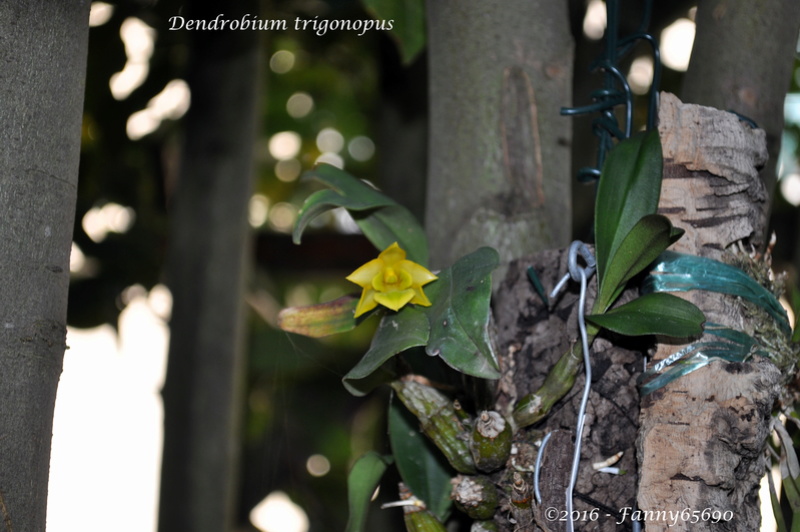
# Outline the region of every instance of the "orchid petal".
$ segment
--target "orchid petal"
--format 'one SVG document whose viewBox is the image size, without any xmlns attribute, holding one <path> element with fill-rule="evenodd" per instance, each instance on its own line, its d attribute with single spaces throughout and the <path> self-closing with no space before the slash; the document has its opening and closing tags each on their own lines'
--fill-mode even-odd
<svg viewBox="0 0 800 532">
<path fill-rule="evenodd" d="M 346 279 L 362 287 L 366 288 L 372 285 L 373 279 L 378 275 L 380 275 L 384 267 L 384 262 L 379 258 L 370 261 L 360 267 L 348 276 L 347 275 Z"/>
<path fill-rule="evenodd" d="M 376 292 L 374 295 L 374 300 L 386 307 L 392 310 L 397 311 L 408 303 L 414 298 L 415 294 L 414 289 L 406 289 L 408 290 L 385 292 L 386 293 Z"/>
<path fill-rule="evenodd" d="M 415 294 L 414 297 L 410 302 L 410 303 L 428 307 L 432 305 L 430 301 L 424 293 L 421 287 L 413 288 Z"/>
<path fill-rule="evenodd" d="M 412 281 L 411 285 L 417 285 L 422 286 L 437 279 L 438 277 L 422 266 L 409 260 L 405 260 L 398 266 L 404 271 L 411 275 Z"/>
<path fill-rule="evenodd" d="M 403 261 L 406 259 L 406 252 L 401 248 L 399 246 L 397 242 L 395 242 L 379 254 L 379 259 L 385 262 L 389 266 L 393 266 L 395 263 Z"/>
<path fill-rule="evenodd" d="M 357 305 L 355 310 L 354 317 L 358 317 L 367 312 L 377 307 L 378 303 L 375 298 L 375 291 L 369 288 L 365 288 L 362 293 L 361 297 Z"/>
</svg>

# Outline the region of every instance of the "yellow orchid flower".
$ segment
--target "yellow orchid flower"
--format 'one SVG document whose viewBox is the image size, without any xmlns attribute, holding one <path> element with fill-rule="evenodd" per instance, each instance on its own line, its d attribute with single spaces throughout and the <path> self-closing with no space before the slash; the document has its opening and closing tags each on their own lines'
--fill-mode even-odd
<svg viewBox="0 0 800 532">
<path fill-rule="evenodd" d="M 379 254 L 378 258 L 365 264 L 345 278 L 362 287 L 363 291 L 355 312 L 355 318 L 373 309 L 379 304 L 396 311 L 409 303 L 425 306 L 432 306 L 421 287 L 437 279 L 435 275 L 421 265 L 406 259 L 406 252 L 395 242 Z"/>
</svg>

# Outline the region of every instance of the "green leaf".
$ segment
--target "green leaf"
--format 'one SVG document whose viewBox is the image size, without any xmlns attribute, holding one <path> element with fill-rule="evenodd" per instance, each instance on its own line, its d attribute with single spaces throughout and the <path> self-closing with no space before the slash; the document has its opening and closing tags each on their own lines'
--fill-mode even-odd
<svg viewBox="0 0 800 532">
<path fill-rule="evenodd" d="M 603 312 L 610 307 L 625 288 L 626 283 L 650 264 L 684 232 L 673 227 L 669 219 L 661 215 L 651 214 L 643 217 L 636 223 L 625 237 L 609 260 L 606 274 L 602 277 L 596 302 L 594 306 L 594 312 Z"/>
<path fill-rule="evenodd" d="M 792 521 L 791 532 L 800 532 L 800 513 L 793 511 L 792 514 Z"/>
<path fill-rule="evenodd" d="M 392 28 L 388 31 L 397 44 L 403 63 L 409 66 L 424 48 L 426 39 L 425 26 L 425 7 L 424 0 L 361 0 L 367 10 L 377 21 L 392 21 Z"/>
<path fill-rule="evenodd" d="M 687 301 L 667 293 L 652 293 L 644 295 L 625 304 L 601 314 L 587 315 L 586 319 L 598 326 L 626 336 L 663 335 L 672 337 L 685 338 L 698 335 L 702 332 L 702 325 L 705 321 L 705 317 L 701 310 L 691 303 Z"/>
<path fill-rule="evenodd" d="M 776 522 L 777 528 L 777 532 L 788 532 L 788 530 L 783 515 L 778 495 L 776 491 L 771 471 L 767 471 L 767 475 L 771 507 L 773 512 L 773 516 Z"/>
<path fill-rule="evenodd" d="M 393 461 L 392 456 L 382 456 L 375 452 L 370 451 L 360 457 L 353 466 L 348 477 L 348 496 L 349 516 L 345 532 L 363 532 L 365 529 L 368 506 L 374 492 L 385 470 Z"/>
<path fill-rule="evenodd" d="M 378 210 L 359 213 L 355 212 L 351 213 L 356 223 L 370 242 L 379 250 L 384 250 L 394 242 L 398 242 L 399 246 L 407 252 L 407 259 L 422 265 L 427 265 L 429 258 L 427 239 L 423 230 L 410 211 L 399 205 L 382 208 Z"/>
<path fill-rule="evenodd" d="M 282 330 L 310 337 L 317 338 L 348 331 L 354 328 L 358 322 L 353 315 L 359 299 L 352 296 L 344 296 L 335 300 L 321 304 L 301 307 L 291 307 L 283 309 L 278 316 L 278 325 Z"/>
<path fill-rule="evenodd" d="M 381 195 L 365 198 L 343 196 L 334 190 L 326 189 L 315 192 L 308 197 L 299 212 L 297 221 L 293 233 L 293 240 L 295 244 L 300 244 L 301 236 L 309 223 L 317 216 L 329 210 L 339 207 L 343 207 L 351 211 L 358 211 L 390 206 L 394 204 L 389 198 Z"/>
<path fill-rule="evenodd" d="M 311 178 L 316 179 L 325 184 L 340 194 L 350 198 L 356 198 L 366 203 L 374 203 L 376 206 L 385 201 L 395 204 L 394 200 L 388 197 L 375 187 L 362 180 L 355 177 L 347 172 L 329 164 L 322 163 L 316 166 L 303 174 L 303 179 L 307 179 Z"/>
<path fill-rule="evenodd" d="M 451 487 L 450 483 L 451 471 L 440 451 L 420 432 L 418 420 L 407 409 L 393 401 L 389 410 L 389 438 L 398 469 L 403 480 L 414 495 L 424 502 L 429 510 L 444 523 L 451 508 L 450 493 Z"/>
<path fill-rule="evenodd" d="M 438 280 L 426 286 L 425 291 L 432 303 L 432 307 L 422 308 L 430 323 L 430 337 L 425 351 L 432 356 L 439 356 L 449 365 L 460 372 L 477 377 L 489 379 L 499 378 L 499 366 L 489 338 L 488 327 L 490 317 L 491 273 L 499 264 L 499 256 L 493 248 L 484 247 L 461 258 L 451 267 L 440 272 Z"/>
<path fill-rule="evenodd" d="M 662 175 L 662 156 L 660 140 L 657 131 L 653 131 L 633 136 L 619 143 L 609 154 L 603 167 L 597 191 L 595 221 L 597 263 L 598 275 L 601 281 L 608 270 L 609 259 L 613 256 L 625 237 L 642 217 L 656 212 L 659 199 Z"/>
<path fill-rule="evenodd" d="M 303 232 L 312 219 L 325 211 L 342 206 L 348 210 L 365 235 L 379 250 L 383 250 L 396 241 L 406 252 L 409 259 L 426 266 L 428 259 L 428 245 L 424 230 L 410 211 L 370 185 L 331 165 L 321 164 L 305 174 L 303 178 L 315 178 L 331 188 L 316 192 L 307 199 L 300 211 L 293 234 L 293 241 L 299 245 Z"/>
<path fill-rule="evenodd" d="M 782 447 L 781 459 L 783 464 L 785 463 L 788 476 L 796 479 L 800 477 L 800 462 L 795 451 L 792 439 L 784 425 L 778 422 L 774 422 L 773 427 L 779 437 Z"/>
<path fill-rule="evenodd" d="M 795 316 L 795 320 L 792 326 L 792 331 L 791 342 L 796 343 L 800 342 L 800 291 L 793 283 L 789 283 L 790 286 L 787 287 L 790 303 L 791 301 L 791 308 Z"/>
<path fill-rule="evenodd" d="M 374 373 L 386 362 L 394 356 L 410 348 L 423 346 L 428 342 L 430 326 L 426 317 L 417 307 L 405 307 L 401 311 L 384 316 L 375 333 L 369 349 L 358 363 L 343 379 L 343 383 L 350 393 L 357 396 L 362 396 L 370 390 L 357 382 L 365 379 Z M 371 383 L 367 388 L 373 387 Z"/>
<path fill-rule="evenodd" d="M 795 515 L 800 514 L 800 487 L 798 487 L 797 479 L 790 476 L 786 476 L 784 471 L 783 456 L 781 460 L 782 484 L 783 490 L 786 495 L 787 499 L 792 510 Z"/>
</svg>

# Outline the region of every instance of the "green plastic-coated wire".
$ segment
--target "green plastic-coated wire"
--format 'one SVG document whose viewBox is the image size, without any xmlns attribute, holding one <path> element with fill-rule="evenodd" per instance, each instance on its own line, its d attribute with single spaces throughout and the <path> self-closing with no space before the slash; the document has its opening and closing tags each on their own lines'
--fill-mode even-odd
<svg viewBox="0 0 800 532">
<path fill-rule="evenodd" d="M 786 312 L 774 294 L 761 285 L 740 268 L 708 258 L 668 251 L 660 255 L 650 273 L 645 279 L 641 288 L 642 292 L 682 292 L 700 290 L 736 296 L 760 307 L 774 320 L 780 330 L 788 339 L 791 335 L 791 329 Z M 705 329 L 706 335 L 715 336 L 719 340 L 704 340 L 692 343 L 646 370 L 639 378 L 641 395 L 645 396 L 663 387 L 669 383 L 708 364 L 715 359 L 733 362 L 745 362 L 755 354 L 769 358 L 772 352 L 749 334 L 714 323 L 707 323 Z"/>
</svg>

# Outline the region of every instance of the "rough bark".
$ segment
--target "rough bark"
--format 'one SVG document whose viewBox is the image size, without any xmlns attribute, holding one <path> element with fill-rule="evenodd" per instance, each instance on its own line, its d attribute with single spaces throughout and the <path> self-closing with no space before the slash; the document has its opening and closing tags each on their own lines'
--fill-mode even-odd
<svg viewBox="0 0 800 532">
<path fill-rule="evenodd" d="M 0 57 L 4 57 L 0 78 L 0 128 L 4 135 L 0 148 L 0 195 L 2 258 L 0 262 L 0 450 L 0 531 L 39 531 L 45 529 L 49 464 L 54 402 L 65 346 L 69 258 L 76 197 L 87 48 L 89 2 L 15 1 L 0 3 Z"/>
<path fill-rule="evenodd" d="M 597 509 L 597 517 L 576 521 L 577 530 L 615 531 L 628 529 L 630 521 L 620 528 L 621 511 L 634 505 L 636 489 L 635 439 L 638 427 L 639 399 L 635 381 L 642 368 L 642 354 L 618 342 L 614 346 L 607 338 L 598 337 L 592 347 L 592 386 L 583 436 L 582 456 L 574 500 L 574 510 L 582 512 Z M 550 370 L 562 354 L 578 341 L 577 308 L 579 290 L 575 283 L 548 308 L 534 291 L 525 271 L 532 265 L 546 289 L 554 287 L 567 269 L 567 250 L 550 250 L 513 262 L 494 299 L 502 368 L 505 373 L 498 386 L 498 400 L 501 410 L 511 408 L 516 400 L 540 388 Z M 538 448 L 546 432 L 554 433 L 544 451 L 540 474 L 542 502 L 534 505 L 526 520 L 516 516 L 517 524 L 504 519 L 508 512 L 499 512 L 496 520 L 501 523 L 503 531 L 539 531 L 558 532 L 564 530 L 565 493 L 571 468 L 576 421 L 584 383 L 584 375 L 581 371 L 571 392 L 554 406 L 549 416 L 534 426 L 520 431 L 515 438 L 518 449 L 514 464 L 526 483 L 533 485 L 533 471 Z M 605 460 L 621 451 L 623 456 L 616 465 L 627 473 L 618 475 L 595 471 L 591 464 Z M 510 494 L 513 470 L 509 469 L 503 475 L 502 486 Z M 587 305 L 591 305 L 596 291 L 594 283 L 590 283 Z M 528 522 L 527 528 L 518 528 L 522 521 Z"/>
<path fill-rule="evenodd" d="M 800 10 L 795 0 L 711 0 L 699 3 L 696 17 L 697 29 L 690 64 L 685 76 L 681 94 L 683 101 L 737 112 L 755 121 L 766 133 L 769 160 L 761 175 L 768 191 L 772 191 L 776 178 L 776 167 L 783 128 L 783 105 L 793 71 L 795 51 L 800 25 Z M 766 213 L 769 209 L 770 201 L 762 204 Z"/>
<path fill-rule="evenodd" d="M 167 260 L 167 280 L 174 299 L 167 376 L 163 392 L 165 411 L 165 433 L 159 518 L 159 529 L 166 532 L 182 530 L 218 532 L 231 529 L 235 509 L 240 405 L 243 364 L 242 308 L 245 261 L 248 250 L 247 204 L 251 193 L 252 151 L 257 118 L 259 53 L 257 32 L 226 31 L 218 32 L 192 32 L 192 60 L 188 80 L 192 93 L 192 104 L 186 120 L 186 135 L 179 180 L 171 208 L 170 247 Z M 211 20 L 218 14 L 219 6 L 209 2 L 193 3 L 190 17 Z M 254 2 L 236 6 L 240 14 L 258 12 Z"/>
<path fill-rule="evenodd" d="M 430 133 L 426 224 L 430 229 L 432 266 L 443 267 L 486 243 L 498 249 L 503 264 L 534 251 L 566 245 L 570 236 L 570 156 L 571 122 L 559 115 L 559 107 L 571 103 L 572 45 L 568 24 L 567 4 L 563 2 L 476 0 L 444 0 L 428 3 L 430 93 Z M 503 279 L 500 271 L 494 279 Z"/>
<path fill-rule="evenodd" d="M 667 515 L 647 520 L 647 530 L 727 530 L 750 531 L 759 529 L 758 486 L 765 471 L 764 447 L 769 428 L 771 410 L 780 388 L 780 370 L 767 359 L 758 358 L 746 363 L 715 362 L 674 381 L 643 399 L 638 445 L 641 476 L 638 499 L 641 511 L 668 512 L 719 510 L 733 516 L 732 521 L 716 524 L 706 521 L 695 523 Z M 673 95 L 663 94 L 659 117 L 665 167 L 660 212 L 671 218 L 673 224 L 687 231 L 674 248 L 679 251 L 729 262 L 735 260 L 730 247 L 740 242 L 759 244 L 765 222 L 763 205 L 767 196 L 757 171 L 766 161 L 765 132 L 754 129 L 725 111 L 680 103 Z M 753 316 L 738 299 L 695 290 L 686 296 L 704 311 L 709 320 L 753 335 Z M 661 342 L 652 361 L 657 362 L 685 346 Z"/>
</svg>

